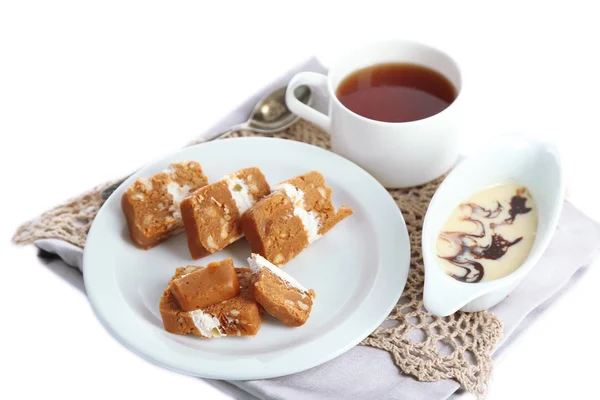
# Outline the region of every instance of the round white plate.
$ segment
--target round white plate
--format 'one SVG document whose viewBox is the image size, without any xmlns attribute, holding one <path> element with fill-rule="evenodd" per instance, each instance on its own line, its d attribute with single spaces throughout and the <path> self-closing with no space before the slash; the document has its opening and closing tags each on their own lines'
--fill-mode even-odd
<svg viewBox="0 0 600 400">
<path fill-rule="evenodd" d="M 120 342 L 141 356 L 164 367 L 184 373 L 207 378 L 240 380 L 269 378 L 299 372 L 323 363 L 349 350 L 376 329 L 395 305 L 404 288 L 409 268 L 410 249 L 408 234 L 402 215 L 389 194 L 373 177 L 351 162 L 333 153 L 314 146 L 288 140 L 260 138 L 237 138 L 210 142 L 190 147 L 141 169 L 116 190 L 99 212 L 88 235 L 83 261 L 85 285 L 90 302 L 99 319 Z M 176 267 L 188 265 L 202 265 L 232 256 L 236 267 L 246 267 L 251 248 L 244 239 L 213 255 L 195 261 L 189 256 L 185 233 L 146 251 L 136 248 L 130 240 L 120 205 L 122 193 L 139 176 L 148 177 L 164 169 L 172 162 L 198 160 L 211 183 L 243 167 L 258 166 L 272 185 L 312 170 L 320 171 L 333 191 L 333 201 L 336 208 L 343 203 L 354 209 L 355 214 L 343 221 L 286 265 L 285 270 L 307 287 L 315 290 L 316 298 L 309 320 L 302 327 L 290 328 L 266 314 L 262 327 L 255 337 L 229 337 L 210 339 L 170 334 L 164 330 L 158 307 L 160 298 Z"/>
</svg>

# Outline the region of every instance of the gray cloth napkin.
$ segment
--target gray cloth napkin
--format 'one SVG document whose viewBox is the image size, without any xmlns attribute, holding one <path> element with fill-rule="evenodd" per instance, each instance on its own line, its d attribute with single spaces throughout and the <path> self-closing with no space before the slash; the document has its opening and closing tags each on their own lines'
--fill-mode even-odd
<svg viewBox="0 0 600 400">
<path fill-rule="evenodd" d="M 366 346 L 357 346 L 339 357 L 322 365 L 297 374 L 268 380 L 238 381 L 206 380 L 237 399 L 287 399 L 392 399 L 431 400 L 446 399 L 459 389 L 458 383 L 449 379 L 431 383 L 419 382 L 409 376 L 403 375 L 395 365 L 387 352 Z M 538 264 L 515 291 L 505 300 L 491 310 L 504 321 L 504 337 L 495 352 L 507 350 L 512 338 L 528 327 L 539 313 L 545 311 L 548 304 L 543 304 L 570 283 L 572 276 L 582 267 L 587 266 L 600 248 L 600 226 L 566 201 L 557 231 L 548 249 Z M 278 79 L 248 100 L 209 130 L 215 132 L 244 121 L 254 104 L 268 91 L 286 84 L 294 73 L 302 71 L 327 72 L 315 59 L 311 59 Z M 36 245 L 45 250 L 57 254 L 70 265 L 81 268 L 82 250 L 58 239 L 37 240 Z M 316 93 L 314 107 L 326 113 L 327 101 L 323 93 Z"/>
</svg>

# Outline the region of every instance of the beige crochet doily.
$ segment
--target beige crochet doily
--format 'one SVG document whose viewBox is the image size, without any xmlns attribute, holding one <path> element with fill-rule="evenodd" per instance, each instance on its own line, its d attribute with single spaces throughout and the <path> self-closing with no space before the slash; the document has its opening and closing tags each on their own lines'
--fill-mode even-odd
<svg viewBox="0 0 600 400">
<path fill-rule="evenodd" d="M 421 247 L 421 233 L 423 220 L 429 201 L 443 178 L 421 186 L 389 191 L 403 213 L 409 232 L 412 252 L 411 257 L 411 267 L 405 289 L 398 303 L 384 323 L 361 343 L 390 352 L 395 363 L 404 373 L 409 374 L 422 381 L 435 381 L 448 378 L 456 380 L 468 390 L 481 396 L 486 392 L 491 373 L 490 351 L 495 347 L 502 334 L 502 322 L 489 312 L 466 313 L 458 312 L 448 317 L 440 318 L 426 312 L 422 303 L 424 275 Z M 80 247 L 84 247 L 87 233 L 96 214 L 103 202 L 100 192 L 112 183 L 109 182 L 45 213 L 36 219 L 21 226 L 13 238 L 16 243 L 25 244 L 44 238 L 54 238 L 61 239 Z M 276 137 L 304 142 L 330 149 L 329 136 L 317 127 L 305 121 L 300 121 Z M 259 136 L 253 132 L 236 132 L 231 136 Z"/>
</svg>

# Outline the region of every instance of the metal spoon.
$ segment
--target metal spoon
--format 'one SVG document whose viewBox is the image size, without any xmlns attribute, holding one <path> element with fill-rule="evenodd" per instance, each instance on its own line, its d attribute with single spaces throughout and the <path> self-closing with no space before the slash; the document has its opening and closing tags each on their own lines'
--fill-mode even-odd
<svg viewBox="0 0 600 400">
<path fill-rule="evenodd" d="M 286 87 L 282 87 L 270 93 L 259 101 L 254 107 L 250 113 L 249 119 L 245 122 L 234 126 L 223 132 L 217 134 L 206 141 L 209 141 L 223 137 L 236 131 L 245 130 L 250 130 L 259 133 L 277 133 L 286 129 L 300 118 L 292 113 L 287 106 L 285 99 Z M 302 102 L 308 105 L 312 105 L 312 94 L 310 90 L 307 86 L 298 86 L 295 91 L 296 97 Z"/>
<path fill-rule="evenodd" d="M 271 92 L 264 97 L 255 105 L 250 114 L 249 119 L 245 122 L 231 127 L 225 131 L 219 132 L 203 142 L 210 141 L 224 137 L 234 132 L 241 130 L 250 130 L 259 133 L 277 133 L 283 131 L 297 121 L 299 117 L 293 114 L 286 105 L 285 99 L 286 87 L 282 87 Z M 308 105 L 312 105 L 312 94 L 310 90 L 307 86 L 298 86 L 295 91 L 296 97 L 302 102 Z M 106 188 L 100 193 L 102 198 L 105 200 L 128 178 L 124 178 Z"/>
</svg>

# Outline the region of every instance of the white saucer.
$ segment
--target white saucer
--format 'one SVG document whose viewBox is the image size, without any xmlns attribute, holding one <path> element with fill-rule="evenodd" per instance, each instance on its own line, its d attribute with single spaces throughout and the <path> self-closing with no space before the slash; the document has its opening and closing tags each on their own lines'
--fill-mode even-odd
<svg viewBox="0 0 600 400">
<path fill-rule="evenodd" d="M 88 235 L 83 262 L 85 285 L 90 302 L 98 317 L 112 334 L 127 347 L 146 359 L 172 370 L 205 378 L 239 380 L 270 378 L 299 372 L 321 364 L 347 351 L 369 335 L 385 318 L 399 299 L 405 285 L 409 268 L 410 248 L 407 230 L 401 213 L 389 194 L 373 177 L 351 162 L 333 153 L 314 146 L 288 140 L 260 138 L 239 138 L 215 141 L 190 147 L 141 169 L 116 190 L 99 212 Z M 150 250 L 139 250 L 130 241 L 120 203 L 123 192 L 138 176 L 150 176 L 161 171 L 172 162 L 190 160 L 200 162 L 211 183 L 226 174 L 248 166 L 259 166 L 271 185 L 311 170 L 319 170 L 334 191 L 333 200 L 336 207 L 343 203 L 354 209 L 355 214 L 342 222 L 285 266 L 285 270 L 307 287 L 314 289 L 317 297 L 310 317 L 306 324 L 297 328 L 286 327 L 267 314 L 259 333 L 254 337 L 229 337 L 213 339 L 174 335 L 164 331 L 158 307 L 159 300 L 176 267 L 202 264 L 232 256 L 236 267 L 246 267 L 251 248 L 244 239 L 217 253 L 200 260 L 191 260 L 184 233 Z"/>
</svg>

